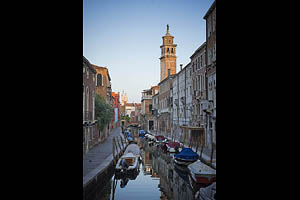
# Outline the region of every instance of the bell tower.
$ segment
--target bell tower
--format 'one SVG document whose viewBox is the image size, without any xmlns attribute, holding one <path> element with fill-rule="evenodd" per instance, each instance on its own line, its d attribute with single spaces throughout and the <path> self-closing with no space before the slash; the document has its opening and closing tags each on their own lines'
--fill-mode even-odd
<svg viewBox="0 0 300 200">
<path fill-rule="evenodd" d="M 170 35 L 169 30 L 169 26 L 167 23 L 167 28 L 166 35 L 165 35 L 162 37 L 163 41 L 163 45 L 160 46 L 161 50 L 160 65 L 161 72 L 160 75 L 160 81 L 161 81 L 168 77 L 168 75 L 171 75 L 176 74 L 176 47 L 177 45 L 173 43 L 174 36 Z"/>
</svg>

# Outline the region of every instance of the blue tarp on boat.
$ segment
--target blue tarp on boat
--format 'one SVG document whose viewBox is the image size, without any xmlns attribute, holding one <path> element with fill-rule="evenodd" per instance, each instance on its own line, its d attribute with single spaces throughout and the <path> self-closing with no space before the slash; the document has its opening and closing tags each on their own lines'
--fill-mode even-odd
<svg viewBox="0 0 300 200">
<path fill-rule="evenodd" d="M 145 132 L 144 130 L 140 130 L 139 132 L 139 136 L 142 138 L 144 138 L 146 133 Z"/>
<path fill-rule="evenodd" d="M 125 131 L 125 133 L 126 133 L 128 137 L 132 137 L 129 131 Z"/>
<path fill-rule="evenodd" d="M 183 148 L 181 152 L 173 156 L 176 158 L 187 160 L 197 160 L 199 157 L 200 156 L 196 153 L 190 148 Z"/>
<path fill-rule="evenodd" d="M 128 141 L 133 141 L 133 137 L 132 136 L 128 136 Z"/>
</svg>

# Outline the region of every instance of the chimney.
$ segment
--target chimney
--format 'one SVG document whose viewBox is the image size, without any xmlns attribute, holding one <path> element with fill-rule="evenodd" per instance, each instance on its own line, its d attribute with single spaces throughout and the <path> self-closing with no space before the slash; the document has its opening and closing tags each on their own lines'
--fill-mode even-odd
<svg viewBox="0 0 300 200">
<path fill-rule="evenodd" d="M 180 64 L 180 72 L 182 69 L 183 64 Z"/>
</svg>

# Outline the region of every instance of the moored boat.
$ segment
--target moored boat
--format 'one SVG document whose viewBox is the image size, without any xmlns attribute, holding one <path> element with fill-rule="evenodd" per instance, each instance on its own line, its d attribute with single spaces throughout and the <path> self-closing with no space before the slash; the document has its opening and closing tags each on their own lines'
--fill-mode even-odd
<svg viewBox="0 0 300 200">
<path fill-rule="evenodd" d="M 174 160 L 176 164 L 184 165 L 188 165 L 198 160 L 199 156 L 198 154 L 194 152 L 191 148 L 183 148 L 181 152 L 177 154 L 174 155 Z"/>
<path fill-rule="evenodd" d="M 161 142 L 161 141 L 165 140 L 165 137 L 161 135 L 157 135 L 159 136 L 155 136 L 155 138 L 157 142 Z"/>
<path fill-rule="evenodd" d="M 138 145 L 133 143 L 134 144 L 129 144 L 126 149 L 124 153 L 124 155 L 128 153 L 132 153 L 133 154 L 139 159 L 141 158 L 141 153 L 140 149 Z"/>
<path fill-rule="evenodd" d="M 188 166 L 189 171 L 192 178 L 195 182 L 207 185 L 209 185 L 216 181 L 216 170 L 203 163 L 199 160 L 197 160 L 197 161 L 189 165 Z"/>
<path fill-rule="evenodd" d="M 129 153 L 124 154 L 118 161 L 115 168 L 117 173 L 122 172 L 133 172 L 138 169 L 138 163 L 139 165 L 138 158 L 133 153 L 129 152 Z M 128 166 L 125 170 L 122 166 L 122 161 L 123 159 L 126 163 L 127 167 Z"/>
<path fill-rule="evenodd" d="M 176 142 L 168 142 L 167 144 L 166 142 L 167 151 L 172 152 L 170 153 L 175 153 L 176 152 L 176 148 L 178 148 L 178 151 L 180 147 L 180 143 Z"/>
</svg>

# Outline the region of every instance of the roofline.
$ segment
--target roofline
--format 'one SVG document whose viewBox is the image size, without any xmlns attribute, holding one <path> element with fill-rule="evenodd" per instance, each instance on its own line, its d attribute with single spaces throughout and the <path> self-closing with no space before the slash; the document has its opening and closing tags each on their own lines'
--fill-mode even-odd
<svg viewBox="0 0 300 200">
<path fill-rule="evenodd" d="M 107 70 L 107 73 L 109 81 L 111 81 L 110 74 L 109 76 L 109 71 L 107 67 L 98 66 L 94 64 L 90 64 L 93 66 L 97 68 L 103 68 Z"/>
<path fill-rule="evenodd" d="M 206 19 L 207 17 L 212 11 L 216 6 L 216 0 L 215 0 L 210 7 L 204 16 L 203 19 Z"/>
<path fill-rule="evenodd" d="M 173 75 L 168 76 L 160 82 L 159 81 L 158 86 L 160 85 L 165 81 L 176 76 L 176 74 L 171 74 Z"/>
<path fill-rule="evenodd" d="M 90 68 L 92 72 L 96 74 L 96 70 L 92 67 L 91 63 L 83 56 L 83 62 Z"/>
<path fill-rule="evenodd" d="M 195 56 L 195 54 L 196 54 L 203 48 L 206 46 L 206 42 L 204 42 L 192 55 L 191 57 L 190 55 L 190 59 L 193 59 L 191 58 Z"/>
</svg>

